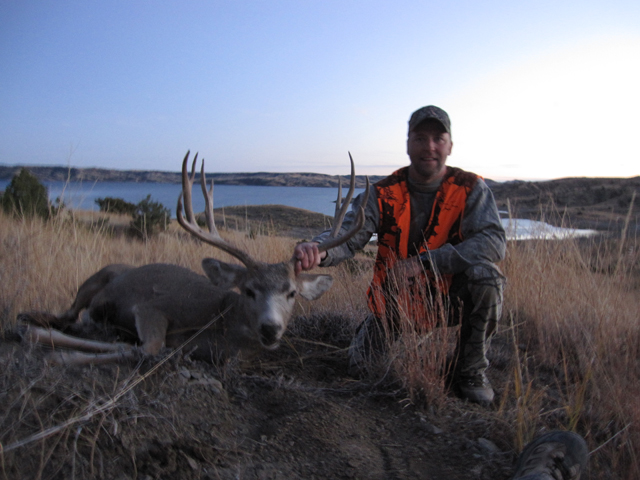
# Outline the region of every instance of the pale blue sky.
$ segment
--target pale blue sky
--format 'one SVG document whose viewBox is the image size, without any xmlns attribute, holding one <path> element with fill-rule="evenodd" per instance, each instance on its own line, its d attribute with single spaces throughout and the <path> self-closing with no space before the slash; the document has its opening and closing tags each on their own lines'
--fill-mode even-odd
<svg viewBox="0 0 640 480">
<path fill-rule="evenodd" d="M 185 150 L 199 151 L 208 161 L 207 171 L 308 171 L 333 174 L 347 172 L 347 151 L 352 151 L 359 173 L 384 174 L 408 163 L 405 150 L 407 120 L 414 109 L 431 103 L 442 107 L 451 115 L 454 147 L 449 163 L 495 179 L 579 176 L 631 176 L 640 174 L 640 1 L 628 1 L 364 1 L 64 1 L 0 0 L 0 163 L 178 171 Z"/>
</svg>

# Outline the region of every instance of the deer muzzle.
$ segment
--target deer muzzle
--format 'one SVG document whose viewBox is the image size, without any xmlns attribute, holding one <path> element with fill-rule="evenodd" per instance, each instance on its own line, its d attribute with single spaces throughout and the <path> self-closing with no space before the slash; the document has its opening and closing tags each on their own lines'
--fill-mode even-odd
<svg viewBox="0 0 640 480">
<path fill-rule="evenodd" d="M 259 332 L 260 336 L 260 342 L 265 348 L 269 349 L 273 349 L 277 348 L 280 339 L 285 329 L 280 325 L 273 323 L 265 323 L 260 326 Z"/>
</svg>

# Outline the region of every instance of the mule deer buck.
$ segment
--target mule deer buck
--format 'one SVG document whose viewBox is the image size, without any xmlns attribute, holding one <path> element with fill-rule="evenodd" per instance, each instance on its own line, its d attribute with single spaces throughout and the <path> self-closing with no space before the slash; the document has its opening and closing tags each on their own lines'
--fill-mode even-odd
<svg viewBox="0 0 640 480">
<path fill-rule="evenodd" d="M 107 322 L 122 330 L 133 333 L 140 347 L 127 343 L 115 343 L 91 341 L 63 333 L 58 330 L 31 325 L 26 328 L 26 335 L 31 341 L 57 347 L 49 357 L 51 362 L 75 364 L 103 363 L 136 357 L 140 353 L 156 356 L 163 346 L 176 348 L 205 326 L 209 327 L 193 339 L 194 357 L 215 362 L 232 355 L 250 356 L 262 349 L 276 348 L 292 315 L 296 293 L 309 300 L 317 299 L 330 288 L 333 280 L 329 275 L 300 273 L 296 275 L 294 259 L 274 264 L 263 263 L 252 258 L 244 251 L 222 239 L 215 226 L 213 212 L 213 184 L 207 189 L 203 160 L 200 181 L 205 201 L 205 218 L 208 231 L 203 230 L 196 222 L 192 204 L 192 191 L 198 154 L 194 157 L 190 176 L 188 172 L 189 151 L 182 163 L 182 191 L 178 198 L 177 217 L 179 224 L 193 236 L 233 256 L 245 266 L 230 264 L 207 257 L 201 262 L 206 277 L 179 266 L 167 264 L 154 264 L 138 267 L 123 265 L 109 265 L 88 278 L 80 287 L 71 308 L 59 316 L 48 314 L 23 314 L 22 319 L 63 329 L 77 321 L 82 310 L 87 309 L 91 320 Z M 339 230 L 355 188 L 355 173 L 351 157 L 351 179 L 349 191 L 343 202 L 339 185 L 332 236 L 318 247 L 322 252 L 345 242 L 361 228 L 364 222 L 364 211 L 360 208 L 354 227 L 338 237 Z M 57 350 L 58 346 L 75 350 Z M 366 195 L 370 191 L 367 178 Z"/>
</svg>

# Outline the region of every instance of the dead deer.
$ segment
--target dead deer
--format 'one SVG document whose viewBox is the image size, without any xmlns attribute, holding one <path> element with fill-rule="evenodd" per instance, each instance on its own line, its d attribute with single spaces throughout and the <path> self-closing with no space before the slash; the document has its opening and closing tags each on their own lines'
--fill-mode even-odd
<svg viewBox="0 0 640 480">
<path fill-rule="evenodd" d="M 188 172 L 189 151 L 182 163 L 182 191 L 178 198 L 177 217 L 179 224 L 192 235 L 238 259 L 243 265 L 231 264 L 207 257 L 201 262 L 206 277 L 174 264 L 152 264 L 139 267 L 124 265 L 109 265 L 94 274 L 81 285 L 70 309 L 58 316 L 47 314 L 23 314 L 22 319 L 39 319 L 60 330 L 77 321 L 80 314 L 85 308 L 93 321 L 106 322 L 133 334 L 140 347 L 133 344 L 90 341 L 66 334 L 58 330 L 30 325 L 26 330 L 26 337 L 35 342 L 50 345 L 57 349 L 49 357 L 51 362 L 70 364 L 103 363 L 132 358 L 139 354 L 156 355 L 162 347 L 176 348 L 204 326 L 208 327 L 193 339 L 188 348 L 194 348 L 193 357 L 215 362 L 232 355 L 251 356 L 262 349 L 276 348 L 292 315 L 296 294 L 313 301 L 329 289 L 333 281 L 331 275 L 295 273 L 295 259 L 275 264 L 263 263 L 252 258 L 244 251 L 221 238 L 214 223 L 213 206 L 213 182 L 207 190 L 203 160 L 200 181 L 205 201 L 205 218 L 208 231 L 203 230 L 196 222 L 192 204 L 192 191 L 198 154 L 194 157 L 190 176 Z M 322 252 L 345 242 L 361 228 L 364 222 L 364 211 L 360 207 L 354 227 L 339 237 L 339 230 L 355 188 L 355 173 L 351 157 L 351 180 L 348 194 L 343 202 L 340 184 L 331 238 L 318 246 Z M 57 350 L 60 346 L 74 351 Z M 370 190 L 367 178 L 366 196 Z"/>
</svg>

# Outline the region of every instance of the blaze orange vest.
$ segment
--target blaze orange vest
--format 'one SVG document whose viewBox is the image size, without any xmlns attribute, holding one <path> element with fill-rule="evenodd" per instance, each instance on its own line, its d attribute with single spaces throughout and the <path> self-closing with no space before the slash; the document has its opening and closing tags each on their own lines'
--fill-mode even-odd
<svg viewBox="0 0 640 480">
<path fill-rule="evenodd" d="M 424 303 L 427 281 L 426 274 L 430 277 L 429 281 L 440 291 L 446 293 L 451 283 L 451 275 L 435 278 L 429 270 L 419 278 L 409 279 L 409 289 L 405 288 L 400 291 L 387 283 L 387 273 L 397 260 L 409 258 L 409 233 L 411 217 L 410 195 L 407 183 L 408 167 L 404 167 L 374 185 L 377 191 L 380 215 L 378 230 L 378 252 L 374 268 L 374 276 L 368 291 L 368 301 L 370 310 L 380 318 L 386 315 L 387 299 L 393 299 L 393 307 L 416 322 L 434 323 L 427 314 L 430 307 Z M 468 195 L 477 182 L 478 176 L 454 167 L 446 167 L 446 173 L 436 194 L 429 221 L 423 233 L 425 241 L 419 247 L 419 255 L 430 249 L 436 249 L 447 243 L 455 245 L 463 240 L 461 225 Z"/>
</svg>

